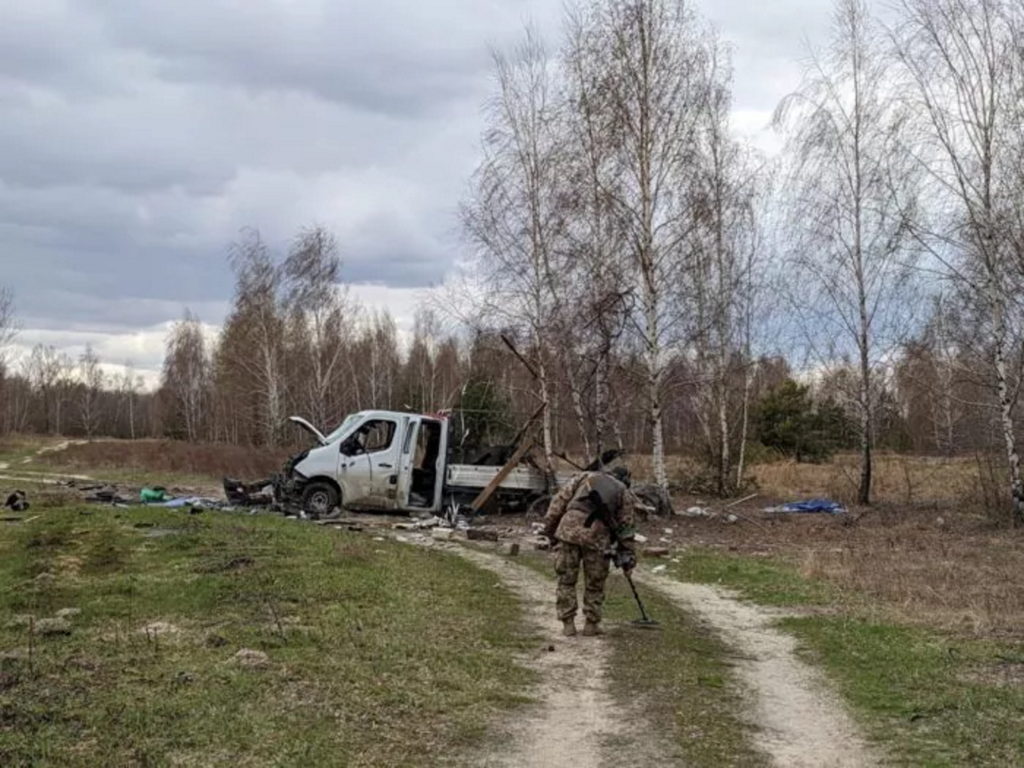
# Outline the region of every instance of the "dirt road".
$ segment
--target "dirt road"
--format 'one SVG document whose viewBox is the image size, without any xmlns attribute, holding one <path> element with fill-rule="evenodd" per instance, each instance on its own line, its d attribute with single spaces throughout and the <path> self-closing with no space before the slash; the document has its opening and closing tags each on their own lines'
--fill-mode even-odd
<svg viewBox="0 0 1024 768">
<path fill-rule="evenodd" d="M 755 726 L 754 746 L 780 768 L 866 768 L 880 764 L 879 760 L 821 674 L 797 657 L 795 639 L 772 626 L 777 614 L 742 601 L 713 587 L 683 583 L 648 573 L 638 573 L 638 580 L 648 588 L 653 588 L 710 627 L 738 654 L 735 671 L 749 698 L 745 715 Z M 626 718 L 608 692 L 607 670 L 610 647 L 608 639 L 563 638 L 552 611 L 553 582 L 510 559 L 457 545 L 445 546 L 495 575 L 523 601 L 527 617 L 541 638 L 539 645 L 545 649 L 525 661 L 541 675 L 538 707 L 508 727 L 498 746 L 471 760 L 472 764 L 496 767 L 513 766 L 595 766 L 621 764 L 621 751 L 612 752 L 606 745 L 629 737 L 622 725 L 628 721 L 631 732 L 653 733 L 635 720 L 644 716 L 639 712 Z M 636 764 L 666 766 L 679 764 L 669 744 L 653 741 L 642 746 L 644 754 L 630 753 Z"/>
<path fill-rule="evenodd" d="M 507 731 L 484 754 L 471 756 L 468 763 L 491 768 L 544 768 L 622 766 L 623 754 L 629 754 L 632 765 L 678 766 L 669 749 L 663 750 L 642 722 L 642 713 L 624 713 L 620 703 L 613 701 L 608 689 L 607 670 L 610 648 L 606 638 L 563 637 L 553 611 L 553 582 L 526 567 L 499 556 L 456 545 L 448 548 L 496 575 L 522 601 L 528 621 L 539 636 L 538 652 L 525 661 L 540 674 L 538 705 L 503 728 Z M 648 736 L 643 744 L 636 743 L 630 733 L 640 733 Z"/>
<path fill-rule="evenodd" d="M 778 614 L 739 600 L 714 587 L 685 583 L 647 573 L 637 575 L 640 582 L 661 592 L 683 610 L 705 622 L 740 656 L 735 668 L 738 676 L 752 695 L 750 714 L 756 726 L 755 744 L 772 758 L 775 765 L 787 768 L 860 768 L 878 765 L 878 757 L 867 744 L 841 702 L 829 689 L 827 682 L 819 671 L 799 659 L 796 654 L 796 639 L 772 626 Z"/>
</svg>

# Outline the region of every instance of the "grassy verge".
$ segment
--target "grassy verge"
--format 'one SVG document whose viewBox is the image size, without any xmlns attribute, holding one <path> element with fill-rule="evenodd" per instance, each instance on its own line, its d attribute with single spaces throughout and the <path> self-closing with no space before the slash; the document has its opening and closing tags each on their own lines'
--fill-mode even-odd
<svg viewBox="0 0 1024 768">
<path fill-rule="evenodd" d="M 877 619 L 865 612 L 866 603 L 855 595 L 840 594 L 830 585 L 802 578 L 796 570 L 785 563 L 702 551 L 685 554 L 671 573 L 681 579 L 723 585 L 740 591 L 746 597 L 766 605 L 829 606 L 834 612 L 783 619 L 779 625 L 799 638 L 810 660 L 825 667 L 840 692 L 879 743 L 887 749 L 893 764 L 913 766 L 1015 766 L 1024 764 L 1024 730 L 1020 727 L 1024 706 L 1024 646 L 1018 643 L 977 640 Z"/>
<path fill-rule="evenodd" d="M 646 590 L 642 595 L 645 607 L 662 624 L 659 630 L 645 630 L 629 626 L 628 622 L 640 615 L 626 581 L 613 572 L 608 581 L 605 608 L 608 637 L 613 649 L 609 673 L 613 694 L 626 712 L 635 707 L 645 715 L 645 730 L 632 735 L 627 743 L 620 745 L 624 765 L 629 763 L 633 748 L 641 749 L 644 739 L 657 739 L 685 766 L 758 766 L 766 764 L 764 758 L 750 747 L 749 726 L 736 716 L 741 710 L 741 694 L 732 676 L 725 647 L 716 637 L 666 600 Z M 521 561 L 549 577 L 553 576 L 551 563 L 546 557 L 527 555 Z"/>
<path fill-rule="evenodd" d="M 494 712 L 520 702 L 530 675 L 511 660 L 522 644 L 515 599 L 458 558 L 346 533 L 329 532 L 275 518 L 207 514 L 190 516 L 168 510 L 46 509 L 38 520 L 2 529 L 0 553 L 0 765 L 433 765 L 454 749 L 477 741 Z M 81 612 L 66 619 L 71 634 L 42 634 L 58 613 L 67 607 Z"/>
</svg>

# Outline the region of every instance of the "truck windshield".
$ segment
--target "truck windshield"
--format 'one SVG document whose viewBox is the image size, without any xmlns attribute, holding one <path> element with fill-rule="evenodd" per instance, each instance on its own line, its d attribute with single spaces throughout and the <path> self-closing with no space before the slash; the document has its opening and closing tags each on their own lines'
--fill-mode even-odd
<svg viewBox="0 0 1024 768">
<path fill-rule="evenodd" d="M 326 437 L 326 440 L 328 444 L 332 443 L 339 439 L 350 426 L 359 418 L 359 414 L 349 414 L 337 428 Z"/>
</svg>

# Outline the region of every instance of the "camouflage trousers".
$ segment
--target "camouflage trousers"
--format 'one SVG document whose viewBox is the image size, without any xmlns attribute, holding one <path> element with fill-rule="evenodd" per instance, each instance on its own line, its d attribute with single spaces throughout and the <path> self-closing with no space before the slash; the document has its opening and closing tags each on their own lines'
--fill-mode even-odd
<svg viewBox="0 0 1024 768">
<path fill-rule="evenodd" d="M 587 620 L 596 623 L 601 621 L 605 584 L 609 571 L 609 560 L 602 551 L 586 548 L 560 541 L 557 549 L 555 568 L 558 578 L 556 597 L 556 606 L 559 620 L 565 621 L 574 618 L 578 610 L 577 582 L 581 564 L 584 574 L 584 592 L 583 611 Z"/>
</svg>

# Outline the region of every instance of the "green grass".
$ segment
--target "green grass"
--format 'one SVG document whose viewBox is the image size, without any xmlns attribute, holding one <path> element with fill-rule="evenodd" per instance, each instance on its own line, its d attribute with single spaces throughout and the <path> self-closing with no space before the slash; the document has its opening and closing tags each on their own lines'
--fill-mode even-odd
<svg viewBox="0 0 1024 768">
<path fill-rule="evenodd" d="M 626 714 L 634 706 L 645 716 L 644 729 L 631 735 L 626 743 L 618 745 L 625 765 L 630 764 L 629 755 L 646 740 L 654 739 L 683 766 L 758 766 L 766 764 L 764 757 L 751 748 L 750 726 L 740 719 L 742 694 L 729 666 L 727 650 L 718 638 L 659 595 L 639 586 L 646 610 L 662 624 L 654 631 L 630 626 L 629 622 L 640 615 L 626 581 L 614 571 L 607 582 L 605 613 L 607 636 L 604 641 L 611 643 L 613 650 L 608 672 L 613 694 Z M 549 558 L 527 554 L 520 561 L 553 579 L 553 568 Z"/>
<path fill-rule="evenodd" d="M 682 581 L 713 584 L 737 590 L 745 597 L 763 605 L 782 606 L 825 605 L 835 600 L 837 596 L 835 588 L 823 583 L 804 579 L 795 568 L 781 561 L 727 554 L 711 550 L 695 549 L 686 551 L 680 558 L 681 562 L 670 566 L 670 575 Z"/>
<path fill-rule="evenodd" d="M 782 619 L 779 626 L 797 636 L 810 661 L 823 666 L 870 734 L 886 749 L 893 764 L 911 766 L 1024 766 L 1024 646 L 957 637 L 924 628 L 879 621 L 864 596 L 839 592 L 835 587 L 803 577 L 785 562 L 700 550 L 683 554 L 680 563 L 673 565 L 670 574 L 682 580 L 721 585 L 738 591 L 744 597 L 765 605 L 828 608 L 832 615 L 819 614 Z"/>
<path fill-rule="evenodd" d="M 460 558 L 273 518 L 208 513 L 194 516 L 166 509 L 59 508 L 45 510 L 37 521 L 0 528 L 0 697 L 0 765 L 432 765 L 456 749 L 478 742 L 494 714 L 521 703 L 531 675 L 512 660 L 527 640 L 519 634 L 519 608 L 513 597 Z M 40 620 L 68 607 L 80 609 L 69 636 L 32 635 L 21 616 Z M 242 648 L 261 650 L 270 658 L 266 668 L 241 667 L 232 657 Z"/>
<path fill-rule="evenodd" d="M 894 764 L 910 766 L 1019 766 L 1024 764 L 1024 647 L 946 637 L 921 629 L 888 625 L 857 618 L 819 616 L 784 619 L 781 626 L 797 635 L 818 662 L 823 664 L 848 702 L 860 713 L 874 734 L 889 748 Z M 1009 666 L 1017 671 L 1016 684 L 999 684 L 994 673 Z"/>
</svg>

